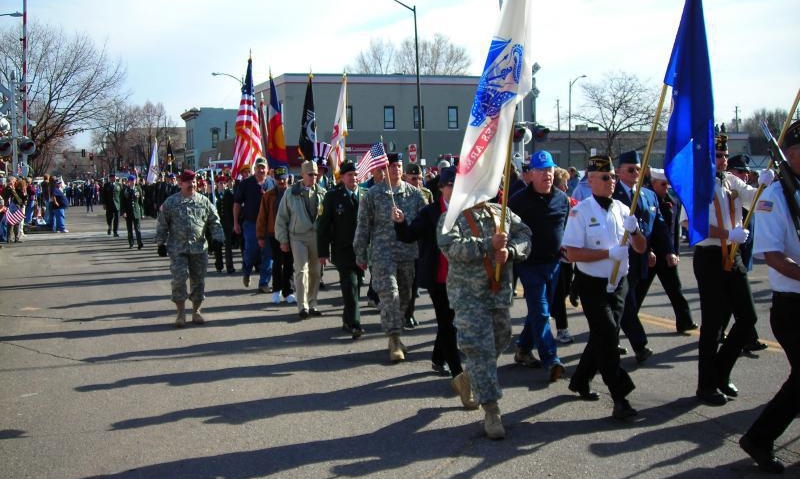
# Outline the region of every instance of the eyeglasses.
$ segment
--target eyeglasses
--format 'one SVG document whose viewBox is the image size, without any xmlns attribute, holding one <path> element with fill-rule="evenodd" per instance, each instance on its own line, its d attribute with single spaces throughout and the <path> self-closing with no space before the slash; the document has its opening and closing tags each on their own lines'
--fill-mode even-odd
<svg viewBox="0 0 800 479">
<path fill-rule="evenodd" d="M 633 173 L 640 172 L 641 170 L 641 168 L 637 166 L 633 166 L 635 167 L 630 167 L 626 168 L 626 172 L 631 174 Z"/>
<path fill-rule="evenodd" d="M 605 182 L 612 180 L 616 181 L 617 179 L 617 175 L 613 174 L 605 174 L 601 176 L 598 178 Z"/>
<path fill-rule="evenodd" d="M 715 154 L 716 158 L 727 158 L 730 156 L 726 153 L 717 153 Z"/>
</svg>

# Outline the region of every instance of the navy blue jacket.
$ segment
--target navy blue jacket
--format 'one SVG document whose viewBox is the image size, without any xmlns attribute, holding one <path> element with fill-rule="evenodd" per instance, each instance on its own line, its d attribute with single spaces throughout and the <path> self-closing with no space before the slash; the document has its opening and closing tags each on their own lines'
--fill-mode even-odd
<svg viewBox="0 0 800 479">
<path fill-rule="evenodd" d="M 647 241 L 647 248 L 643 254 L 635 253 L 631 247 L 629 254 L 630 265 L 629 272 L 638 272 L 643 277 L 647 276 L 649 251 L 653 249 L 658 261 L 665 261 L 665 256 L 673 251 L 672 240 L 661 212 L 659 200 L 654 192 L 646 188 L 641 188 L 637 207 L 634 214 L 639 221 L 639 229 Z M 627 206 L 631 206 L 631 201 L 621 183 L 617 183 L 612 197 L 622 202 Z"/>
<path fill-rule="evenodd" d="M 554 187 L 549 195 L 543 195 L 536 192 L 531 184 L 510 197 L 508 206 L 511 211 L 518 215 L 521 219 L 532 231 L 531 242 L 532 246 L 530 255 L 525 261 L 530 264 L 541 264 L 560 260 L 560 249 L 567 217 L 569 212 L 569 198 L 565 193 Z"/>
<path fill-rule="evenodd" d="M 439 267 L 440 250 L 437 243 L 437 226 L 442 212 L 441 200 L 427 205 L 422 208 L 411 223 L 394 223 L 397 240 L 410 244 L 418 240 L 420 249 L 416 278 L 418 287 L 427 289 L 433 287 L 437 284 L 437 271 Z"/>
</svg>

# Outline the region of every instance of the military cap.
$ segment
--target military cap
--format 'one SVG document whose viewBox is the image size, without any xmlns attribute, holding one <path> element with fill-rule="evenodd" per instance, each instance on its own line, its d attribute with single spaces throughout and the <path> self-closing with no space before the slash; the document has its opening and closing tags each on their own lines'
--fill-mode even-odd
<svg viewBox="0 0 800 479">
<path fill-rule="evenodd" d="M 613 160 L 610 156 L 606 155 L 596 155 L 591 157 L 587 161 L 587 167 L 586 169 L 587 173 L 592 171 L 605 172 L 614 172 Z"/>
<path fill-rule="evenodd" d="M 288 177 L 288 169 L 284 166 L 279 166 L 274 169 L 273 174 L 275 179 L 284 179 Z"/>
<path fill-rule="evenodd" d="M 186 169 L 188 170 L 185 170 L 180 174 L 179 179 L 181 182 L 186 181 L 191 181 L 196 178 L 196 174 L 194 171 L 190 170 Z"/>
<path fill-rule="evenodd" d="M 389 153 L 388 152 L 387 157 L 389 163 L 394 163 L 401 162 L 401 161 L 398 154 L 396 153 Z"/>
<path fill-rule="evenodd" d="M 342 175 L 343 175 L 350 172 L 356 171 L 356 166 L 353 162 L 347 161 L 343 163 L 342 163 L 341 167 L 339 171 L 341 176 Z"/>
<path fill-rule="evenodd" d="M 622 153 L 618 156 L 617 163 L 619 167 L 624 164 L 628 164 L 639 165 L 641 164 L 640 156 L 638 152 L 634 151 L 629 151 Z"/>
<path fill-rule="evenodd" d="M 727 142 L 729 137 L 724 133 L 720 133 L 715 136 L 715 150 L 719 152 L 727 152 L 728 150 Z"/>
<path fill-rule="evenodd" d="M 420 175 L 422 174 L 422 170 L 420 166 L 418 164 L 414 163 L 410 163 L 406 166 L 405 171 L 406 174 L 415 175 Z"/>
<path fill-rule="evenodd" d="M 789 126 L 784 137 L 781 147 L 786 149 L 790 148 L 795 145 L 800 144 L 800 120 L 797 120 Z"/>
<path fill-rule="evenodd" d="M 318 169 L 316 163 L 312 161 L 304 161 L 301 166 L 301 171 L 303 175 L 314 173 L 314 174 L 318 173 Z"/>
<path fill-rule="evenodd" d="M 750 157 L 745 154 L 738 154 L 728 159 L 727 165 L 727 170 L 738 170 L 748 172 L 750 171 L 749 167 L 747 166 L 750 161 Z"/>
<path fill-rule="evenodd" d="M 255 162 L 255 166 L 261 166 L 259 165 L 268 166 L 267 161 L 265 158 L 261 157 L 257 157 L 256 161 Z"/>
</svg>

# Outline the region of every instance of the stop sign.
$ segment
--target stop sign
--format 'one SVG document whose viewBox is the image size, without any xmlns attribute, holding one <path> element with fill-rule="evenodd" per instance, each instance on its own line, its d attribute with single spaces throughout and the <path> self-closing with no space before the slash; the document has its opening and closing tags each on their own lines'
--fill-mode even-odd
<svg viewBox="0 0 800 479">
<path fill-rule="evenodd" d="M 408 146 L 408 150 L 409 160 L 412 162 L 416 162 L 417 158 L 417 145 L 415 144 L 409 144 Z"/>
</svg>

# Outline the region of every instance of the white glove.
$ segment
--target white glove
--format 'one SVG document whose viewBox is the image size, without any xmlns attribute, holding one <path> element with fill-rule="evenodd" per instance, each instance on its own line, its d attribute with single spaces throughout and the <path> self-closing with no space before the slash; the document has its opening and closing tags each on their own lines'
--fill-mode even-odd
<svg viewBox="0 0 800 479">
<path fill-rule="evenodd" d="M 758 182 L 759 185 L 768 186 L 773 182 L 775 178 L 775 174 L 773 170 L 769 169 L 764 169 L 759 173 Z"/>
<path fill-rule="evenodd" d="M 748 229 L 745 229 L 741 227 L 736 227 L 729 231 L 729 235 L 728 238 L 733 242 L 740 244 L 746 242 L 748 238 L 750 233 Z"/>
<path fill-rule="evenodd" d="M 637 230 L 639 225 L 638 220 L 634 215 L 629 215 L 624 218 L 623 222 L 623 226 L 625 230 L 629 233 L 633 233 Z"/>
<path fill-rule="evenodd" d="M 616 261 L 620 262 L 627 261 L 628 255 L 628 246 L 614 246 L 608 250 L 609 252 L 609 258 Z"/>
</svg>

